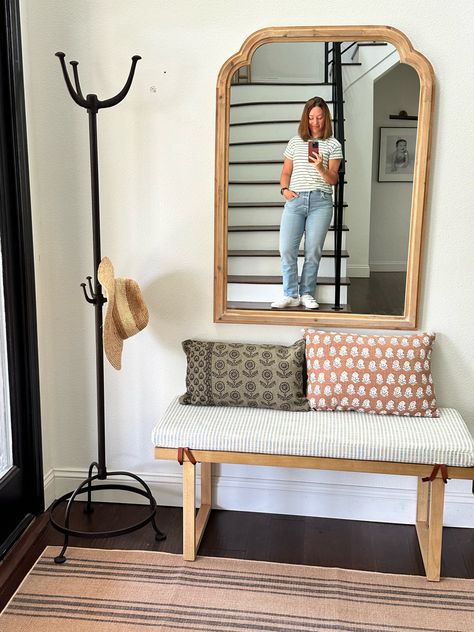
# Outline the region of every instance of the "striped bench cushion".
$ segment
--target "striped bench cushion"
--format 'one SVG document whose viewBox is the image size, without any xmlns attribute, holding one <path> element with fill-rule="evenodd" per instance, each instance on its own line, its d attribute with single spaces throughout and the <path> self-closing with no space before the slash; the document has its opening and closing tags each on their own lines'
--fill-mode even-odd
<svg viewBox="0 0 474 632">
<path fill-rule="evenodd" d="M 434 418 L 384 416 L 354 412 L 319 411 L 293 412 L 264 409 L 226 407 L 192 406 L 180 405 L 176 397 L 153 430 L 152 437 L 154 446 L 166 448 L 188 447 L 192 449 L 301 456 L 306 456 L 428 464 L 441 463 L 451 466 L 474 466 L 474 441 L 466 424 L 458 412 L 450 408 L 439 409 L 440 417 Z"/>
</svg>

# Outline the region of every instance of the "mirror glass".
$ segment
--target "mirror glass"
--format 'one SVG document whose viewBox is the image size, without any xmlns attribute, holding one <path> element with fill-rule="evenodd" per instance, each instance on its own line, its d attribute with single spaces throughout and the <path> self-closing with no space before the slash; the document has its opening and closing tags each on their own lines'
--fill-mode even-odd
<svg viewBox="0 0 474 632">
<path fill-rule="evenodd" d="M 339 303 L 341 312 L 366 315 L 370 314 L 403 316 L 405 307 L 407 262 L 408 258 L 420 86 L 419 74 L 412 66 L 401 62 L 397 49 L 390 42 L 342 41 L 341 60 L 343 127 L 332 124 L 335 135 L 339 132 L 344 158 L 339 178 L 343 181 Z M 285 149 L 290 138 L 298 135 L 298 127 L 306 101 L 317 95 L 327 102 L 333 120 L 338 114 L 333 84 L 335 80 L 332 44 L 321 41 L 266 42 L 256 49 L 248 65 L 242 66 L 231 76 L 226 138 L 227 188 L 226 308 L 233 310 L 260 310 L 273 315 L 272 302 L 283 296 L 281 261 L 279 247 L 280 225 L 285 200 L 280 193 L 280 181 Z M 335 219 L 334 214 L 323 240 L 315 293 L 320 308 L 315 312 L 302 306 L 290 306 L 284 311 L 334 314 L 336 280 Z M 304 259 L 304 236 L 299 247 L 298 272 L 301 276 Z"/>
</svg>

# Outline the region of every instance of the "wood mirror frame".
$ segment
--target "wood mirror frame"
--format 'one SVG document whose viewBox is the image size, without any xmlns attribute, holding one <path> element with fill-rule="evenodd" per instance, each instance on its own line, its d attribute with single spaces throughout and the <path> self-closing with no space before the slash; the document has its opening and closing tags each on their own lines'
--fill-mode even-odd
<svg viewBox="0 0 474 632">
<path fill-rule="evenodd" d="M 434 75 L 430 62 L 420 53 L 414 50 L 408 38 L 397 29 L 386 26 L 333 26 L 311 27 L 300 26 L 296 27 L 275 27 L 262 29 L 252 34 L 246 39 L 239 52 L 226 61 L 220 71 L 217 84 L 216 140 L 214 255 L 214 322 L 232 323 L 294 325 L 304 326 L 414 329 L 417 325 L 418 297 L 419 293 L 423 222 L 426 204 L 431 138 L 431 121 L 433 105 Z M 404 310 L 402 315 L 359 314 L 347 312 L 319 312 L 280 310 L 257 310 L 228 308 L 227 303 L 228 249 L 228 194 L 230 115 L 230 90 L 232 77 L 239 68 L 250 64 L 253 55 L 257 48 L 266 43 L 307 42 L 382 41 L 394 45 L 400 57 L 400 62 L 412 66 L 418 74 L 420 85 L 418 120 L 408 252 Z"/>
</svg>

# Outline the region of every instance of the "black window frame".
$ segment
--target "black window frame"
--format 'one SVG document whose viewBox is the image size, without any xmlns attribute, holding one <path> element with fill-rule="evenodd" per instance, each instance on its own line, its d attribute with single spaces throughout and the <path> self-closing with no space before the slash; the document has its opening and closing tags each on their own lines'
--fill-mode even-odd
<svg viewBox="0 0 474 632">
<path fill-rule="evenodd" d="M 35 283 L 35 273 L 28 162 L 26 117 L 22 60 L 19 0 L 5 0 L 0 11 L 0 232 L 2 252 L 4 288 L 13 454 L 13 467 L 0 481 L 0 503 L 3 529 L 0 535 L 0 560 L 33 518 L 44 511 L 44 491 L 42 453 Z"/>
</svg>

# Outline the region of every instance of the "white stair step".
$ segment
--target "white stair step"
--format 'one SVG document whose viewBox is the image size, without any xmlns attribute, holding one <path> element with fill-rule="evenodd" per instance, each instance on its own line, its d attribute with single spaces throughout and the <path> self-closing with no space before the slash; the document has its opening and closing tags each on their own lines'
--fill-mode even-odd
<svg viewBox="0 0 474 632">
<path fill-rule="evenodd" d="M 278 143 L 252 143 L 237 145 L 231 145 L 229 148 L 229 160 L 230 162 L 238 160 L 276 160 L 283 161 L 283 154 L 288 142 L 289 138 L 282 137 Z M 259 140 L 254 138 L 252 141 Z"/>
<path fill-rule="evenodd" d="M 254 183 L 250 183 L 245 181 L 233 181 L 228 188 L 228 196 L 229 204 L 236 203 L 250 203 L 260 205 L 264 203 L 279 204 L 284 205 L 284 200 L 280 192 L 281 187 L 278 180 L 268 181 L 258 181 Z"/>
<path fill-rule="evenodd" d="M 251 184 L 229 185 L 228 194 L 229 203 L 238 202 L 245 202 L 260 203 L 265 202 L 282 203 L 282 197 L 280 193 L 280 185 L 278 181 L 274 181 L 269 184 Z"/>
<path fill-rule="evenodd" d="M 305 101 L 285 100 L 278 97 L 275 102 L 266 103 L 253 101 L 248 103 L 231 105 L 230 110 L 230 124 L 234 123 L 254 121 L 264 121 L 294 119 L 300 120 L 305 103 Z M 332 117 L 333 107 L 333 103 L 327 103 Z"/>
<path fill-rule="evenodd" d="M 275 231 L 262 231 L 240 232 L 230 232 L 228 236 L 228 246 L 229 250 L 242 250 L 246 249 L 251 250 L 259 249 L 272 250 L 277 250 L 279 241 L 279 230 Z M 334 231 L 328 231 L 324 244 L 323 250 L 334 250 Z M 346 232 L 342 232 L 342 249 L 345 249 L 346 239 Z"/>
<path fill-rule="evenodd" d="M 248 180 L 252 181 L 259 180 L 274 180 L 279 181 L 280 176 L 283 164 L 283 154 L 275 163 L 271 164 L 229 164 L 229 179 L 231 182 L 235 180 Z"/>
<path fill-rule="evenodd" d="M 255 83 L 253 84 L 246 84 L 232 85 L 230 103 L 239 103 L 253 101 L 273 101 L 278 99 L 291 100 L 302 100 L 306 101 L 315 96 L 319 96 L 326 100 L 331 100 L 332 96 L 332 85 L 311 84 L 311 83 L 301 85 L 295 84 L 265 83 L 263 84 Z"/>
<path fill-rule="evenodd" d="M 263 181 L 250 182 L 244 181 L 234 181 L 228 185 L 228 197 L 229 205 L 236 204 L 253 204 L 258 207 L 267 204 L 274 207 L 275 204 L 283 206 L 284 200 L 280 192 L 281 188 L 278 180 L 267 180 Z M 344 202 L 344 208 L 348 207 L 347 202 Z"/>
<path fill-rule="evenodd" d="M 280 119 L 276 120 L 271 123 L 258 123 L 254 125 L 239 125 L 230 127 L 230 142 L 254 141 L 275 140 L 289 139 L 298 133 L 299 118 L 288 122 L 280 122 L 287 119 Z"/>
<path fill-rule="evenodd" d="M 234 301 L 228 301 L 227 305 L 230 309 L 267 311 L 270 313 L 276 311 L 270 307 L 272 306 L 270 302 L 256 302 Z M 286 310 L 278 310 L 281 311 L 285 311 L 289 313 L 294 312 L 302 312 L 308 315 L 314 313 L 320 314 L 325 313 L 330 314 L 334 314 L 333 306 L 331 303 L 325 304 L 320 302 L 318 310 L 313 310 L 307 309 L 301 306 L 290 308 Z M 344 304 L 340 303 L 340 311 L 337 313 L 351 313 L 352 311 L 350 304 Z"/>
<path fill-rule="evenodd" d="M 279 255 L 272 257 L 228 257 L 228 275 L 268 275 L 277 276 L 281 275 L 281 265 Z M 320 262 L 319 271 L 319 276 L 330 277 L 334 277 L 334 258 L 327 258 L 323 257 Z M 347 264 L 347 259 L 343 258 L 341 262 L 341 276 L 346 276 Z M 303 264 L 303 257 L 298 257 L 298 268 L 300 274 Z"/>
<path fill-rule="evenodd" d="M 253 207 L 247 208 L 228 208 L 228 221 L 230 226 L 246 225 L 257 224 L 270 225 L 274 224 L 279 225 L 280 223 L 283 205 L 278 208 L 270 208 L 266 207 L 262 208 Z"/>
<path fill-rule="evenodd" d="M 230 283 L 227 286 L 227 295 L 228 301 L 255 301 L 272 302 L 282 295 L 282 288 L 281 284 L 252 284 Z M 330 303 L 334 301 L 335 285 L 317 285 L 316 297 L 318 302 L 323 303 Z M 340 289 L 340 299 L 342 303 L 347 303 L 347 286 L 343 285 Z"/>
</svg>

